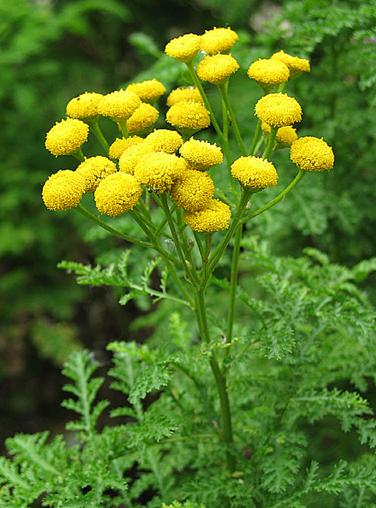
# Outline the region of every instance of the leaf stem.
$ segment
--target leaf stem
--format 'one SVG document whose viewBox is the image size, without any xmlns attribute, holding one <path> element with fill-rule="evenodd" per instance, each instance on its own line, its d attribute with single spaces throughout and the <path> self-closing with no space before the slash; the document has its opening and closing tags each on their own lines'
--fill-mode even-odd
<svg viewBox="0 0 376 508">
<path fill-rule="evenodd" d="M 228 96 L 227 84 L 223 84 L 218 86 L 223 100 L 230 117 L 236 140 L 244 156 L 246 154 L 247 150 L 241 135 L 240 132 L 237 120 Z"/>
<path fill-rule="evenodd" d="M 267 210 L 274 206 L 284 199 L 289 192 L 298 184 L 305 174 L 304 170 L 299 170 L 297 174 L 287 187 L 286 187 L 274 198 L 263 206 L 259 208 L 253 212 L 244 217 L 243 223 L 251 219 L 261 214 Z"/>
</svg>

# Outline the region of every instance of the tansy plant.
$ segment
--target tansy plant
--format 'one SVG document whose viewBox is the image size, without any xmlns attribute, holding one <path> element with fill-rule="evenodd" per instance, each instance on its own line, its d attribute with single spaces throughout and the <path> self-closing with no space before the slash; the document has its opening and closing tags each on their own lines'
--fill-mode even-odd
<svg viewBox="0 0 376 508">
<path fill-rule="evenodd" d="M 173 90 L 167 97 L 166 127 L 153 129 L 160 113 L 154 105 L 167 91 L 162 83 L 155 79 L 131 84 L 126 88 L 103 95 L 87 92 L 67 104 L 67 118 L 58 123 L 47 133 L 46 148 L 54 155 L 72 155 L 81 161 L 75 171 L 62 170 L 50 176 L 43 188 L 42 196 L 47 209 L 57 211 L 75 208 L 90 219 L 128 242 L 155 250 L 171 276 L 168 289 L 160 295 L 190 307 L 197 323 L 201 341 L 209 347 L 214 338 L 210 336 L 205 295 L 219 261 L 232 242 L 232 259 L 228 300 L 228 315 L 225 342 L 232 346 L 238 272 L 238 261 L 244 225 L 282 200 L 296 185 L 305 173 L 333 169 L 334 157 L 331 147 L 322 139 L 309 136 L 299 137 L 294 126 L 302 120 L 302 109 L 297 100 L 284 92 L 289 80 L 311 69 L 308 61 L 279 51 L 267 59 L 260 59 L 252 63 L 247 72 L 249 77 L 259 83 L 263 93 L 253 109 L 258 121 L 252 141 L 243 140 L 228 94 L 230 79 L 240 66 L 230 52 L 239 37 L 231 28 L 215 28 L 201 35 L 187 34 L 171 40 L 165 47 L 166 54 L 186 64 L 192 80 L 192 86 Z M 215 350 L 209 355 L 209 362 L 217 387 L 221 410 L 221 429 L 218 436 L 226 443 L 226 460 L 229 471 L 233 472 L 237 464 L 231 450 L 233 439 L 230 402 L 227 390 L 226 348 L 222 359 Z M 257 201 L 255 194 L 278 183 L 278 172 L 272 161 L 274 150 L 289 148 L 291 161 L 299 168 L 291 183 L 260 209 L 251 207 L 252 200 Z M 133 237 L 115 229 L 102 216 L 114 217 L 125 213 L 140 226 L 140 236 Z M 205 84 L 216 86 L 222 101 L 222 122 L 218 120 L 204 88 Z M 90 133 L 98 138 L 105 155 L 85 156 L 82 148 Z M 117 124 L 120 136 L 109 144 L 102 134 L 99 122 L 108 119 Z M 99 215 L 93 213 L 80 204 L 83 194 L 92 191 Z M 198 133 L 211 126 L 215 129 L 218 143 L 214 144 L 198 138 Z M 229 140 L 233 134 L 241 156 L 236 158 L 231 150 Z M 220 188 L 214 183 L 217 172 L 227 172 Z M 154 218 L 157 206 L 163 211 L 163 218 L 158 224 Z M 173 249 L 167 247 L 166 240 L 172 241 Z"/>
</svg>

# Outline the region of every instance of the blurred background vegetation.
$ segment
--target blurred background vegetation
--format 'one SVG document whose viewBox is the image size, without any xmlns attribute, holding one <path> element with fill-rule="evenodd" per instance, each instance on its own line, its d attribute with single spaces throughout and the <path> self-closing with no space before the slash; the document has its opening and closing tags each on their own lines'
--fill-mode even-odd
<svg viewBox="0 0 376 508">
<path fill-rule="evenodd" d="M 274 252 L 297 257 L 305 246 L 322 249 L 333 262 L 350 265 L 374 255 L 376 217 L 375 190 L 376 176 L 376 28 L 376 6 L 374 0 L 291 0 L 281 1 L 233 0 L 229 2 L 218 0 L 124 0 L 0 0 L 0 116 L 2 121 L 0 227 L 0 297 L 1 307 L 0 341 L 1 439 L 20 431 L 33 432 L 48 428 L 61 430 L 66 416 L 58 411 L 62 381 L 58 370 L 70 351 L 83 345 L 100 354 L 108 340 L 127 335 L 131 321 L 143 311 L 141 306 L 119 307 L 110 290 L 81 288 L 56 265 L 62 259 L 89 261 L 117 244 L 90 228 L 77 213 L 50 214 L 44 209 L 40 197 L 41 184 L 53 170 L 74 167 L 74 160 L 54 160 L 44 148 L 45 132 L 64 115 L 66 101 L 85 91 L 108 92 L 129 81 L 153 77 L 160 79 L 168 88 L 188 82 L 183 68 L 163 55 L 163 47 L 170 38 L 190 31 L 198 33 L 213 26 L 229 25 L 240 32 L 240 40 L 234 52 L 244 70 L 256 58 L 266 56 L 279 49 L 312 59 L 312 74 L 294 82 L 291 89 L 303 106 L 304 116 L 300 132 L 323 137 L 334 147 L 336 158 L 335 171 L 320 178 L 306 178 L 290 198 L 254 223 L 253 235 L 270 239 Z M 256 85 L 240 74 L 230 85 L 244 135 L 250 135 L 255 123 L 251 108 L 260 93 Z M 373 299 L 372 279 L 365 288 Z M 288 154 L 280 154 L 280 167 L 287 161 Z M 289 180 L 289 169 L 280 178 Z M 141 341 L 146 332 L 136 333 Z"/>
</svg>

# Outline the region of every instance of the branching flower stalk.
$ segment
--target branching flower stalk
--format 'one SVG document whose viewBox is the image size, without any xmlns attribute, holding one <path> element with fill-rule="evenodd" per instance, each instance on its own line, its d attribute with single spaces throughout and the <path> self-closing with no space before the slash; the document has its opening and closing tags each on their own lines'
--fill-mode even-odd
<svg viewBox="0 0 376 508">
<path fill-rule="evenodd" d="M 159 113 L 153 104 L 167 91 L 161 82 L 154 80 L 131 84 L 127 88 L 106 94 L 86 93 L 71 100 L 67 107 L 67 118 L 56 124 L 47 134 L 46 147 L 54 156 L 71 155 L 82 162 L 72 170 L 62 170 L 50 176 L 43 187 L 42 198 L 48 210 L 58 211 L 76 208 L 80 213 L 113 236 L 137 247 L 153 250 L 168 273 L 168 289 L 149 289 L 150 296 L 160 299 L 164 296 L 178 304 L 188 305 L 195 317 L 199 335 L 205 346 L 219 401 L 219 438 L 223 444 L 225 464 L 230 474 L 236 471 L 236 433 L 233 428 L 228 378 L 231 373 L 229 354 L 234 337 L 240 256 L 244 224 L 281 202 L 294 189 L 307 171 L 331 170 L 334 163 L 333 151 L 324 140 L 308 136 L 299 137 L 293 125 L 301 121 L 303 111 L 296 99 L 282 92 L 289 79 L 309 70 L 309 61 L 280 52 L 252 63 L 247 72 L 249 77 L 262 87 L 263 95 L 254 107 L 257 121 L 249 152 L 228 93 L 231 76 L 239 70 L 239 64 L 229 52 L 239 37 L 230 29 L 214 29 L 206 32 L 205 38 L 191 34 L 171 40 L 164 49 L 168 55 L 187 64 L 193 87 L 175 89 L 168 95 L 166 120 L 170 127 L 153 129 Z M 208 311 L 208 290 L 217 267 L 226 251 L 232 245 L 231 269 L 228 279 L 228 310 L 223 341 L 213 333 Z M 252 212 L 248 210 L 249 203 L 258 200 L 257 193 L 278 184 L 278 173 L 272 161 L 274 150 L 290 149 L 290 159 L 300 168 L 294 179 L 272 199 Z M 126 213 L 140 228 L 139 238 L 115 227 L 101 216 L 116 217 Z M 107 156 L 84 156 L 82 148 L 90 133 L 97 138 Z M 117 123 L 122 135 L 110 144 L 105 138 L 98 122 L 105 120 Z M 212 85 L 219 95 L 222 106 L 222 126 L 204 88 Z M 85 193 L 94 193 L 96 212 L 80 203 Z M 212 124 L 219 144 L 207 142 L 204 132 Z M 227 178 L 225 187 L 218 188 L 215 174 L 224 170 Z M 235 141 L 242 155 L 234 159 L 232 149 Z"/>
</svg>

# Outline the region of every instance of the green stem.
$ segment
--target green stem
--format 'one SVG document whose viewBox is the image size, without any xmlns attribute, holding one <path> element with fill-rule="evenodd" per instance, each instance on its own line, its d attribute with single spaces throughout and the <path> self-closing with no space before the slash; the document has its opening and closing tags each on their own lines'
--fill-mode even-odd
<svg viewBox="0 0 376 508">
<path fill-rule="evenodd" d="M 262 155 L 262 158 L 266 159 L 270 156 L 273 151 L 276 137 L 277 129 L 278 128 L 272 127 L 271 126 L 271 131 L 269 135 L 267 144 Z"/>
<path fill-rule="evenodd" d="M 258 120 L 256 128 L 254 134 L 251 144 L 249 152 L 251 155 L 255 155 L 256 151 L 257 152 L 256 148 L 258 144 L 259 139 L 261 130 L 261 120 Z"/>
<path fill-rule="evenodd" d="M 79 204 L 77 207 L 77 209 L 81 214 L 90 219 L 102 228 L 116 236 L 125 240 L 128 242 L 148 248 L 153 247 L 152 243 L 146 242 L 138 239 L 130 235 L 125 234 L 104 222 L 100 219 L 94 214 L 85 208 L 83 205 Z"/>
<path fill-rule="evenodd" d="M 80 149 L 73 153 L 71 155 L 75 158 L 81 162 L 83 162 L 85 159 L 85 157 L 81 148 Z"/>
<path fill-rule="evenodd" d="M 100 127 L 97 119 L 96 119 L 91 123 L 89 124 L 92 131 L 103 148 L 107 155 L 108 154 L 109 146 L 109 145 Z"/>
<path fill-rule="evenodd" d="M 240 249 L 241 240 L 243 231 L 243 227 L 242 223 L 237 226 L 234 238 L 234 244 L 232 256 L 231 270 L 230 281 L 230 292 L 228 312 L 227 321 L 226 336 L 226 340 L 227 344 L 231 344 L 233 337 L 233 327 L 234 321 L 235 301 L 238 278 L 238 272 Z M 225 350 L 225 359 L 227 358 L 229 349 L 227 347 Z"/>
<path fill-rule="evenodd" d="M 227 467 L 230 473 L 234 471 L 236 466 L 232 448 L 233 446 L 233 435 L 231 415 L 230 405 L 227 388 L 226 374 L 221 371 L 215 355 L 212 353 L 209 361 L 215 380 L 220 402 L 222 426 L 222 438 L 226 448 L 226 457 Z M 204 289 L 197 290 L 196 299 L 196 307 L 197 319 L 202 340 L 206 343 L 210 345 L 210 339 L 207 321 L 204 293 Z"/>
<path fill-rule="evenodd" d="M 273 199 L 267 203 L 263 206 L 251 213 L 244 218 L 243 223 L 261 214 L 267 210 L 274 206 L 284 199 L 287 194 L 295 187 L 304 176 L 305 172 L 300 169 L 295 177 L 286 188 L 285 188 Z"/>
<path fill-rule="evenodd" d="M 197 89 L 198 89 L 206 107 L 210 114 L 212 123 L 215 130 L 222 140 L 224 139 L 223 133 L 220 128 L 217 120 L 208 98 L 204 90 L 201 82 L 198 77 L 196 73 L 192 62 L 187 62 L 186 64 L 193 82 Z"/>
<path fill-rule="evenodd" d="M 177 253 L 180 259 L 182 265 L 186 273 L 187 278 L 190 282 L 194 282 L 194 277 L 191 272 L 191 267 L 189 267 L 188 259 L 184 255 L 183 249 L 178 236 L 173 218 L 170 211 L 168 203 L 166 193 L 162 193 L 160 199 L 160 201 L 165 213 L 173 239 Z"/>
<path fill-rule="evenodd" d="M 251 195 L 251 191 L 248 189 L 244 189 L 240 202 L 232 222 L 224 238 L 213 253 L 209 261 L 208 272 L 208 277 L 210 276 L 226 248 L 242 218 L 243 213 Z M 207 278 L 205 282 L 207 282 Z"/>
<path fill-rule="evenodd" d="M 124 138 L 127 138 L 129 134 L 128 135 L 127 122 L 126 120 L 122 120 L 118 122 L 118 124 L 119 128 Z"/>
<path fill-rule="evenodd" d="M 240 148 L 244 155 L 246 154 L 247 150 L 241 135 L 237 121 L 231 103 L 230 103 L 227 91 L 227 85 L 223 84 L 219 86 L 221 95 L 227 110 L 229 114 L 234 131 L 237 142 Z"/>
</svg>

